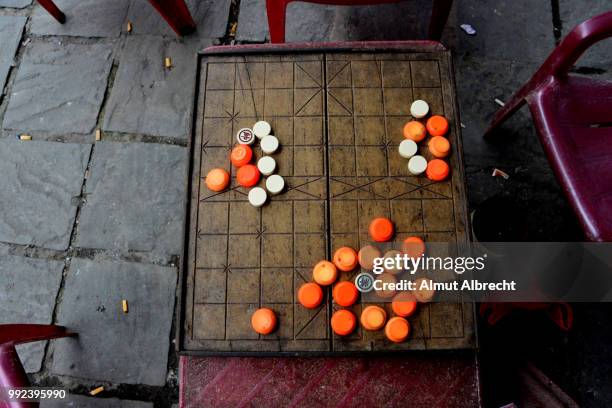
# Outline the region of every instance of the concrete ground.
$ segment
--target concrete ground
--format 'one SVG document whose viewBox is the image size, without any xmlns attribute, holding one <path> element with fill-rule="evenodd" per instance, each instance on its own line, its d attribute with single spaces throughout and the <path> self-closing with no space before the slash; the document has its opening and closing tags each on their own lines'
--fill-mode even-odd
<svg viewBox="0 0 612 408">
<path fill-rule="evenodd" d="M 178 39 L 145 0 L 55 0 L 68 16 L 66 25 L 59 25 L 33 0 L 0 0 L 0 241 L 0 323 L 24 322 L 66 324 L 80 333 L 79 344 L 66 339 L 20 347 L 19 352 L 35 384 L 61 386 L 82 395 L 100 384 L 106 388 L 99 398 L 81 397 L 79 406 L 165 407 L 177 402 L 177 360 L 173 343 L 177 277 L 185 196 L 184 174 L 187 163 L 187 135 L 194 89 L 196 51 L 211 44 L 267 41 L 264 0 L 187 0 L 199 30 L 189 37 Z M 525 214 L 529 240 L 581 240 L 580 230 L 544 158 L 527 110 L 521 110 L 500 131 L 496 142 L 485 143 L 481 136 L 497 107 L 494 99 L 507 100 L 577 22 L 612 8 L 610 0 L 497 0 L 456 0 L 442 41 L 453 50 L 460 104 L 470 207 L 476 208 L 490 197 L 504 197 Z M 576 307 L 576 330 L 565 335 L 545 323 L 526 326 L 510 321 L 498 330 L 483 330 L 485 397 L 493 407 L 511 401 L 511 387 L 499 387 L 505 379 L 496 373 L 515 358 L 531 358 L 583 406 L 608 406 L 612 404 L 611 336 L 608 305 L 584 305 Z M 294 3 L 288 8 L 287 41 L 410 39 L 424 34 L 431 2 L 412 0 L 401 4 L 353 8 Z M 575 69 L 578 73 L 612 79 L 612 45 L 609 41 L 588 52 Z M 478 34 L 470 37 L 458 28 L 461 23 L 473 24 Z M 495 166 L 511 174 L 508 180 L 490 177 Z M 163 68 L 164 57 L 172 58 L 173 69 Z M 32 142 L 15 140 L 21 134 L 32 135 Z M 121 300 L 128 299 L 129 313 L 121 311 Z M 238 20 L 236 38 L 230 36 L 231 25 Z M 129 20 L 134 31 L 125 32 Z"/>
</svg>

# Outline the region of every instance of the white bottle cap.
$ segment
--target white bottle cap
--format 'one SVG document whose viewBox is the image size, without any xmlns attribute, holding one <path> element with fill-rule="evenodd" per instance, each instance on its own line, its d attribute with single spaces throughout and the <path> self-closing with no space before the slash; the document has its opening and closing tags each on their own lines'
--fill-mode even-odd
<svg viewBox="0 0 612 408">
<path fill-rule="evenodd" d="M 253 144 L 255 140 L 255 136 L 252 130 L 248 128 L 242 128 L 237 132 L 237 136 L 236 137 L 239 144 L 248 145 L 249 145 Z"/>
<path fill-rule="evenodd" d="M 262 174 L 266 176 L 273 174 L 276 168 L 276 161 L 270 156 L 264 156 L 259 159 L 257 163 L 257 167 Z"/>
<path fill-rule="evenodd" d="M 268 135 L 262 138 L 260 143 L 262 151 L 267 154 L 271 154 L 273 153 L 278 149 L 279 145 L 279 141 L 276 137 L 271 135 Z"/>
<path fill-rule="evenodd" d="M 284 189 L 285 185 L 285 183 L 283 177 L 279 175 L 272 175 L 266 179 L 266 189 L 273 195 L 278 194 Z"/>
<path fill-rule="evenodd" d="M 261 207 L 266 202 L 267 198 L 267 194 L 265 190 L 263 188 L 259 187 L 254 187 L 249 191 L 248 195 L 248 199 L 251 205 L 255 207 Z"/>
<path fill-rule="evenodd" d="M 268 122 L 264 121 L 257 121 L 253 127 L 254 134 L 260 139 L 270 134 L 271 132 L 271 126 Z"/>
<path fill-rule="evenodd" d="M 399 152 L 400 156 L 401 156 L 408 159 L 412 157 L 417 153 L 418 147 L 415 141 L 409 139 L 405 139 L 400 143 L 399 148 Z"/>
<path fill-rule="evenodd" d="M 415 118 L 421 118 L 425 117 L 428 113 L 429 112 L 429 108 L 428 103 L 422 100 L 415 100 L 412 104 L 410 108 L 411 115 Z"/>
<path fill-rule="evenodd" d="M 408 163 L 408 169 L 411 174 L 415 175 L 419 175 L 425 172 L 425 171 L 427 167 L 427 161 L 424 157 L 419 155 L 416 155 L 411 158 L 410 159 Z"/>
</svg>

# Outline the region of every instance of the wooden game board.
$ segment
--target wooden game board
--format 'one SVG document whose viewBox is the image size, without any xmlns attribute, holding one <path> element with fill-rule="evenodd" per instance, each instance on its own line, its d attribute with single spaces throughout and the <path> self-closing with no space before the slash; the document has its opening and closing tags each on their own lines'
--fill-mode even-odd
<svg viewBox="0 0 612 408">
<path fill-rule="evenodd" d="M 416 234 L 431 242 L 468 242 L 468 235 L 460 135 L 449 52 L 439 49 L 426 52 L 371 52 L 271 53 L 240 55 L 205 55 L 201 56 L 191 181 L 186 262 L 182 272 L 182 300 L 179 348 L 186 353 L 257 352 L 302 354 L 419 349 L 473 348 L 475 344 L 473 305 L 467 302 L 422 305 L 411 319 L 413 332 L 409 341 L 394 345 L 384 339 L 384 333 L 358 330 L 346 338 L 335 337 L 329 328 L 329 317 L 335 308 L 328 292 L 322 306 L 314 310 L 305 309 L 295 300 L 298 287 L 311 279 L 312 266 L 321 259 L 328 259 L 336 248 L 347 245 L 357 248 L 368 243 L 367 227 L 374 216 L 389 216 L 396 224 L 398 238 Z M 282 147 L 274 156 L 288 187 L 284 193 L 274 197 L 260 210 L 248 204 L 247 190 L 235 182 L 235 168 L 230 167 L 229 154 L 237 131 L 262 119 L 269 121 Z M 454 149 L 450 158 L 452 177 L 443 184 L 408 175 L 406 161 L 397 154 L 403 124 L 410 119 L 409 106 L 414 99 L 426 99 L 433 113 L 446 115 L 452 125 L 448 136 Z M 262 305 L 274 309 L 279 318 L 279 328 L 273 335 L 260 336 L 250 328 L 250 314 Z M 231 189 L 221 193 L 210 192 L 204 185 L 204 176 L 214 167 L 231 168 Z M 359 303 L 352 308 L 358 315 L 363 305 Z M 342 279 L 353 279 L 355 274 L 343 274 Z M 426 147 L 420 150 L 427 157 Z M 256 147 L 257 158 L 262 152 Z"/>
</svg>

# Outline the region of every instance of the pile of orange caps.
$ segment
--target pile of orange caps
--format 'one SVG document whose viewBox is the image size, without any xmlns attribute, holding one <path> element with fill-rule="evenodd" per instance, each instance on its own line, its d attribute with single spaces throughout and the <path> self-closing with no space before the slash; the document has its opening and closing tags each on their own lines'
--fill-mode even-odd
<svg viewBox="0 0 612 408">
<path fill-rule="evenodd" d="M 285 185 L 283 177 L 275 173 L 276 169 L 276 161 L 270 155 L 276 152 L 279 147 L 279 140 L 271 134 L 271 125 L 265 121 L 259 121 L 253 125 L 253 129 L 247 128 L 240 129 L 236 136 L 238 144 L 233 147 L 230 156 L 231 163 L 237 168 L 236 179 L 241 186 L 249 188 L 248 199 L 252 206 L 261 207 L 267 200 L 268 193 L 275 195 L 280 193 Z M 215 192 L 223 191 L 230 185 L 230 175 L 228 171 L 222 168 L 214 168 L 208 172 L 205 182 L 208 189 Z M 251 163 L 254 156 L 251 146 L 256 138 L 260 139 L 260 148 L 265 155 L 258 160 L 256 165 Z M 265 184 L 266 189 L 257 186 L 262 174 L 267 177 Z"/>
<path fill-rule="evenodd" d="M 335 334 L 341 336 L 346 336 L 354 332 L 358 324 L 357 318 L 351 310 L 345 309 L 355 304 L 359 297 L 359 291 L 353 282 L 346 280 L 338 280 L 341 272 L 350 272 L 359 267 L 369 270 L 373 268 L 374 259 L 382 256 L 380 250 L 372 245 L 366 245 L 358 251 L 349 247 L 342 247 L 336 250 L 331 261 L 323 260 L 314 265 L 312 276 L 314 282 L 306 282 L 299 288 L 297 296 L 301 305 L 307 308 L 312 309 L 319 307 L 323 301 L 324 297 L 322 287 L 333 285 L 332 296 L 335 303 L 342 308 L 334 312 L 331 318 L 331 327 Z M 387 311 L 380 306 L 372 305 L 366 307 L 362 310 L 359 322 L 365 330 L 375 331 L 384 329 L 385 335 L 390 341 L 398 343 L 406 340 L 410 333 L 410 324 L 406 318 L 414 314 L 417 308 L 417 301 L 426 302 L 432 300 L 433 294 L 419 291 L 414 293 L 409 292 L 393 293 L 389 294 L 379 293 L 381 297 L 395 296 L 392 302 L 392 311 L 396 315 L 388 319 Z M 386 218 L 376 218 L 370 223 L 369 233 L 372 239 L 377 242 L 386 242 L 391 240 L 396 232 L 392 221 Z M 418 257 L 424 255 L 425 247 L 423 240 L 418 237 L 408 237 L 404 242 L 402 248 L 403 252 L 411 256 Z M 383 273 L 380 278 L 385 279 L 395 279 L 391 273 Z M 400 251 L 388 251 L 384 256 L 394 256 Z"/>
<path fill-rule="evenodd" d="M 448 177 L 450 170 L 448 163 L 443 159 L 451 153 L 450 141 L 444 136 L 448 133 L 449 127 L 448 121 L 444 116 L 438 115 L 433 115 L 424 120 L 429 114 L 429 105 L 424 100 L 415 100 L 412 104 L 410 109 L 413 119 L 405 124 L 403 130 L 404 139 L 399 146 L 399 155 L 409 160 L 408 163 L 408 169 L 409 173 L 416 176 L 425 173 L 427 177 L 433 181 L 443 181 Z M 427 143 L 432 159 L 427 161 L 424 156 L 418 154 L 418 143 L 422 142 L 427 136 L 428 133 L 431 136 Z"/>
</svg>

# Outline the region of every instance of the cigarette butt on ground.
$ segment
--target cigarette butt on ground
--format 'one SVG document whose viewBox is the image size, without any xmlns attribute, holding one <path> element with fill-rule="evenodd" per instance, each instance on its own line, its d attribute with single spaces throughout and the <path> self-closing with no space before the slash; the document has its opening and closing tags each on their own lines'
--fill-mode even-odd
<svg viewBox="0 0 612 408">
<path fill-rule="evenodd" d="M 100 386 L 90 391 L 89 394 L 92 396 L 94 396 L 104 391 L 104 387 L 102 386 Z"/>
<path fill-rule="evenodd" d="M 128 301 L 124 299 L 122 301 L 122 309 L 124 313 L 128 313 L 129 309 L 128 305 Z"/>
<path fill-rule="evenodd" d="M 96 141 L 100 141 L 101 139 L 101 131 L 100 129 L 96 129 L 95 134 L 95 139 Z"/>
<path fill-rule="evenodd" d="M 510 177 L 509 174 L 499 169 L 495 168 L 493 171 L 492 176 L 495 177 L 500 176 L 507 180 Z"/>
<path fill-rule="evenodd" d="M 28 141 L 32 140 L 32 136 L 25 134 L 23 134 L 19 136 L 19 139 L 23 141 Z"/>
<path fill-rule="evenodd" d="M 497 98 L 494 99 L 494 100 L 496 104 L 497 104 L 502 107 L 505 106 L 505 103 L 499 99 Z"/>
<path fill-rule="evenodd" d="M 133 27 L 131 22 L 129 20 L 127 23 L 127 32 L 130 33 L 132 32 Z"/>
<path fill-rule="evenodd" d="M 173 64 L 172 66 L 172 61 L 170 57 L 166 57 L 164 61 L 164 63 L 165 67 L 169 69 L 170 68 L 172 68 Z"/>
</svg>

